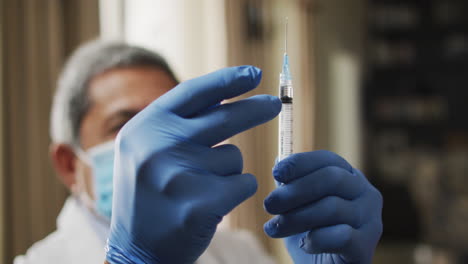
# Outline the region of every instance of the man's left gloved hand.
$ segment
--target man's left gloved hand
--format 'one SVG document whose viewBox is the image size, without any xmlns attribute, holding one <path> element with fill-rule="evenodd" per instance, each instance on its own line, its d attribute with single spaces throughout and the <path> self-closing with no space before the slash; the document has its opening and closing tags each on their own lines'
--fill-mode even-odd
<svg viewBox="0 0 468 264">
<path fill-rule="evenodd" d="M 270 213 L 276 216 L 265 224 L 264 228 L 266 233 L 273 238 L 284 238 L 289 253 L 296 264 L 332 264 L 371 263 L 374 251 L 382 232 L 382 222 L 381 218 L 383 199 L 378 190 L 370 184 L 366 178 L 359 170 L 355 169 L 339 156 L 327 151 L 317 151 L 306 153 L 294 154 L 275 165 L 273 175 L 279 186 L 265 200 L 265 209 Z"/>
<path fill-rule="evenodd" d="M 243 160 L 239 149 L 232 145 L 216 145 L 234 135 L 270 120 L 280 112 L 281 102 L 277 97 L 266 95 L 259 95 L 227 104 L 219 105 L 222 100 L 232 98 L 245 93 L 255 88 L 261 80 L 261 70 L 250 66 L 243 66 L 223 69 L 207 75 L 182 83 L 156 100 L 133 118 L 121 129 L 116 141 L 113 206 L 111 230 L 108 242 L 107 260 L 114 264 L 193 264 L 209 245 L 222 218 L 237 206 L 256 192 L 257 186 L 255 177 L 250 174 L 243 174 Z"/>
</svg>

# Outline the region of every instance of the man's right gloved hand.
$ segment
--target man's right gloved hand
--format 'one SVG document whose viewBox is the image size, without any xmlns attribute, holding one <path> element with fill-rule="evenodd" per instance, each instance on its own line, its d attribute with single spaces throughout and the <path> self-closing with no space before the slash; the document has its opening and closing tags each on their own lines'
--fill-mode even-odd
<svg viewBox="0 0 468 264">
<path fill-rule="evenodd" d="M 256 96 L 229 104 L 218 105 L 222 100 L 235 97 L 251 90 L 257 86 L 261 79 L 261 71 L 255 67 L 245 66 L 224 69 L 205 76 L 182 83 L 152 103 L 124 126 L 117 137 L 114 173 L 114 191 L 111 230 L 108 242 L 107 259 L 110 263 L 145 263 L 176 264 L 194 263 L 207 248 L 221 219 L 235 207 L 255 193 L 257 186 L 254 176 L 249 174 L 242 174 L 243 162 L 239 149 L 232 145 L 212 146 L 236 134 L 270 120 L 280 112 L 281 104 L 278 98 L 266 95 Z"/>
</svg>

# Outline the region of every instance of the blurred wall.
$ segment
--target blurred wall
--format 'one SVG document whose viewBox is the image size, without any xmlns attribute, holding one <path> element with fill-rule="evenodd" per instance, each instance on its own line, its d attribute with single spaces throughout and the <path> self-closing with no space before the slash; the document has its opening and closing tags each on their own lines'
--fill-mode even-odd
<svg viewBox="0 0 468 264">
<path fill-rule="evenodd" d="M 181 80 L 187 80 L 227 66 L 226 53 L 227 55 L 225 11 L 225 1 L 213 0 L 174 0 L 170 1 L 162 0 L 125 0 L 124 10 L 124 39 L 130 43 L 143 46 L 160 53 L 166 58 Z"/>
<path fill-rule="evenodd" d="M 99 12 L 100 34 L 100 38 L 108 40 L 124 40 L 125 35 L 124 31 L 125 27 L 125 0 L 99 0 Z"/>
<path fill-rule="evenodd" d="M 342 155 L 356 167 L 361 167 L 362 146 L 361 142 L 360 97 L 361 76 L 363 72 L 363 65 L 365 34 L 365 25 L 366 19 L 365 14 L 366 0 L 347 1 L 337 0 L 316 0 L 314 22 L 315 33 L 314 37 L 317 93 L 316 108 L 317 113 L 316 132 L 316 148 L 321 149 L 329 149 Z"/>
</svg>

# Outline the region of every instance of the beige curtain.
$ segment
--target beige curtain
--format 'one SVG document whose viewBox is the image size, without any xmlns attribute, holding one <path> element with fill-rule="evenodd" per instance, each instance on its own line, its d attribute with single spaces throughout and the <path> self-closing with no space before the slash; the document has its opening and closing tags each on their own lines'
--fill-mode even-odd
<svg viewBox="0 0 468 264">
<path fill-rule="evenodd" d="M 263 81 L 259 88 L 255 90 L 255 94 L 269 94 L 278 95 L 278 79 L 281 68 L 284 40 L 284 26 L 285 16 L 289 17 L 289 54 L 291 58 L 295 89 L 294 116 L 295 120 L 294 129 L 295 136 L 294 143 L 296 152 L 313 150 L 314 146 L 315 99 L 314 94 L 314 80 L 312 36 L 312 1 L 294 0 L 274 0 L 270 1 L 252 0 L 226 0 L 226 12 L 228 39 L 228 61 L 230 65 L 253 64 L 263 69 Z M 244 155 L 245 171 L 252 173 L 257 176 L 259 187 L 257 194 L 252 198 L 233 212 L 229 220 L 232 227 L 250 230 L 257 235 L 269 251 L 279 259 L 279 263 L 285 263 L 289 262 L 281 242 L 270 239 L 263 233 L 263 224 L 271 217 L 263 211 L 263 200 L 274 187 L 271 171 L 277 154 L 277 120 L 237 136 L 230 142 L 239 145 Z M 258 12 L 259 24 L 262 32 L 259 36 L 248 30 L 248 12 Z"/>
<path fill-rule="evenodd" d="M 0 17 L 1 33 L 1 53 L 2 74 L 1 85 L 2 101 L 0 105 L 2 137 L 1 171 L 2 191 L 3 246 L 4 254 L 0 262 L 11 263 L 14 256 L 23 253 L 34 242 L 42 238 L 55 229 L 56 217 L 67 195 L 66 191 L 55 177 L 48 157 L 49 131 L 49 110 L 57 76 L 66 56 L 81 42 L 98 35 L 98 1 L 90 0 L 81 1 L 45 0 L 2 0 Z"/>
<path fill-rule="evenodd" d="M 4 135 L 2 127 L 3 121 L 3 107 L 0 107 L 0 234 L 5 234 L 4 217 L 5 206 L 3 197 L 5 197 L 4 192 L 3 171 L 4 165 L 3 161 Z M 0 102 L 3 102 L 3 95 L 2 91 L 3 81 L 3 43 L 2 39 L 3 35 L 3 27 L 4 21 L 0 18 Z M 0 261 L 4 261 L 4 236 L 0 236 Z M 3 14 L 3 6 L 4 5 L 0 4 L 0 14 Z"/>
</svg>

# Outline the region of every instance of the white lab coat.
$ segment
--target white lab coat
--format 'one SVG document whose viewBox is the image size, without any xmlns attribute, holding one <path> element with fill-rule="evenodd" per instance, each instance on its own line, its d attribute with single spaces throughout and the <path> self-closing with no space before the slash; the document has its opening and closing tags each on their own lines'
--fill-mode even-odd
<svg viewBox="0 0 468 264">
<path fill-rule="evenodd" d="M 24 255 L 15 257 L 14 264 L 61 264 L 65 263 L 70 264 L 100 264 L 104 263 L 105 253 L 104 249 L 109 229 L 108 224 L 92 213 L 78 201 L 70 196 L 67 200 L 57 220 L 57 230 L 52 233 L 44 239 L 35 243 Z M 247 264 L 272 264 L 275 262 L 269 257 L 268 257 L 256 239 L 249 232 L 235 232 L 223 230 L 216 233 L 209 247 L 199 259 L 196 264 L 236 264 L 240 263 Z"/>
</svg>

